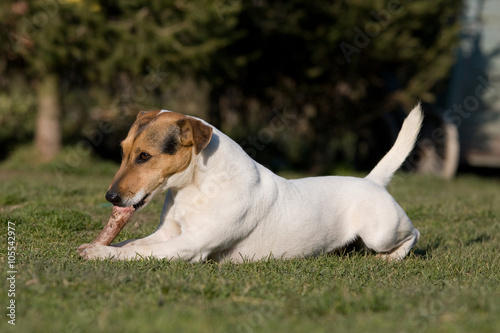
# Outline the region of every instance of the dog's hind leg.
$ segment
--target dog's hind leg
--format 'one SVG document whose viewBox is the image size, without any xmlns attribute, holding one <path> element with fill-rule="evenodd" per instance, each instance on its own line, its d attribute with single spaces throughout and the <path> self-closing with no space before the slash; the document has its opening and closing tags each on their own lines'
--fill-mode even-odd
<svg viewBox="0 0 500 333">
<path fill-rule="evenodd" d="M 390 213 L 386 213 L 381 215 L 373 214 L 372 221 L 359 232 L 359 236 L 368 248 L 378 253 L 378 256 L 390 260 L 401 260 L 407 255 L 418 240 L 420 235 L 417 229 L 414 228 L 409 218 L 399 206 Z"/>
<path fill-rule="evenodd" d="M 397 247 L 386 253 L 380 254 L 379 253 L 378 257 L 390 260 L 396 260 L 398 261 L 403 259 L 410 251 L 417 242 L 419 240 L 420 234 L 417 229 L 413 229 L 412 234 L 406 239 Z"/>
</svg>

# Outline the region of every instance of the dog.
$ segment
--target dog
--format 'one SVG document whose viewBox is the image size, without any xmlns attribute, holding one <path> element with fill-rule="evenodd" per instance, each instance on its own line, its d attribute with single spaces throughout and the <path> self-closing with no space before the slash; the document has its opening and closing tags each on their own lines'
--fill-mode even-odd
<svg viewBox="0 0 500 333">
<path fill-rule="evenodd" d="M 184 260 L 191 262 L 213 260 L 217 262 L 243 262 L 272 258 L 288 258 L 310 256 L 333 252 L 358 240 L 381 257 L 391 260 L 402 260 L 421 236 L 404 211 L 387 191 L 386 186 L 414 147 L 424 118 L 419 104 L 408 115 L 394 145 L 365 178 L 329 176 L 287 180 L 275 174 L 249 157 L 238 144 L 213 126 L 200 119 L 164 110 L 139 113 L 126 138 L 121 144 L 123 158 L 119 169 L 106 194 L 106 199 L 118 207 L 133 207 L 137 210 L 144 208 L 156 194 L 167 191 L 159 226 L 154 233 L 145 238 L 127 241 L 110 246 L 90 244 L 80 254 L 89 259 L 106 259 L 130 260 L 149 257 Z"/>
</svg>

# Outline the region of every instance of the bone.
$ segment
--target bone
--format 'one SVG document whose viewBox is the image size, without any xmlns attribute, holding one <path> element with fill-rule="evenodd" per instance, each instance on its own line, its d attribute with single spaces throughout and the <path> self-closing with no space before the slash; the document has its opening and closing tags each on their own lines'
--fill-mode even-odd
<svg viewBox="0 0 500 333">
<path fill-rule="evenodd" d="M 77 250 L 78 253 L 80 253 L 86 248 L 92 244 L 110 245 L 119 233 L 129 221 L 134 214 L 135 210 L 133 207 L 122 207 L 114 206 L 110 217 L 107 223 L 96 238 L 90 243 L 84 244 L 80 246 Z"/>
</svg>

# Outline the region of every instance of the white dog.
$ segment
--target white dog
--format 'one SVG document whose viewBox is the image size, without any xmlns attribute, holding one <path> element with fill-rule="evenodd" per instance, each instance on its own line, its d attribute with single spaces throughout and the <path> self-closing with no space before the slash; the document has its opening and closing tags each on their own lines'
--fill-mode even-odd
<svg viewBox="0 0 500 333">
<path fill-rule="evenodd" d="M 208 260 L 237 262 L 270 258 L 288 258 L 328 253 L 344 247 L 359 238 L 370 249 L 389 259 L 402 260 L 419 239 L 419 234 L 403 210 L 385 189 L 395 172 L 413 149 L 423 118 L 421 109 L 417 105 L 406 119 L 394 145 L 366 178 L 331 176 L 288 180 L 276 175 L 250 158 L 238 144 L 217 129 L 201 120 L 168 111 L 141 112 L 121 145 L 123 149 L 123 161 L 105 197 L 118 207 L 133 207 L 137 210 L 145 206 L 155 194 L 168 189 L 159 226 L 153 234 L 142 239 L 128 241 L 112 246 L 93 244 L 86 247 L 81 254 L 87 258 L 111 258 L 125 260 L 148 257 L 175 259 L 190 261 Z"/>
</svg>

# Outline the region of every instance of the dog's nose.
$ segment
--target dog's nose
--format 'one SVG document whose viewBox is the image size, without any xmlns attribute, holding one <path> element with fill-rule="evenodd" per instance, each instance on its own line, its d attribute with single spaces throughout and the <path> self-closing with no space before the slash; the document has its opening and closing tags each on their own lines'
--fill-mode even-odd
<svg viewBox="0 0 500 333">
<path fill-rule="evenodd" d="M 106 200 L 116 205 L 120 204 L 122 200 L 120 195 L 119 194 L 115 192 L 107 191 L 106 196 L 105 195 Z"/>
</svg>

